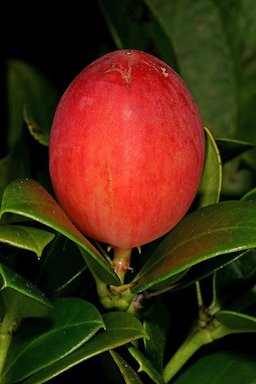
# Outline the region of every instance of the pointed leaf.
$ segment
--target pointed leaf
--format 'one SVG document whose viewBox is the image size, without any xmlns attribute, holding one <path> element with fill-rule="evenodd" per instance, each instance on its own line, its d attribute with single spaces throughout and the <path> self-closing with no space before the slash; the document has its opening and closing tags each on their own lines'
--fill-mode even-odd
<svg viewBox="0 0 256 384">
<path fill-rule="evenodd" d="M 84 361 L 97 355 L 141 338 L 148 337 L 144 329 L 139 320 L 132 315 L 124 312 L 111 312 L 104 315 L 103 318 L 106 328 L 106 330 L 97 335 L 77 350 L 57 362 L 46 368 L 42 369 L 23 382 L 23 384 L 41 384 L 52 378 L 83 361 Z"/>
<path fill-rule="evenodd" d="M 143 384 L 143 383 L 139 377 L 130 365 L 123 359 L 121 355 L 116 352 L 112 350 L 110 350 L 110 353 L 113 359 L 117 365 L 124 379 L 126 384 Z"/>
<path fill-rule="evenodd" d="M 203 118 L 204 124 L 209 127 L 216 136 L 233 137 L 236 130 L 237 101 L 235 72 L 233 65 L 233 59 L 226 34 L 220 14 L 214 2 L 210 0 L 176 0 L 170 1 L 144 0 L 153 14 L 156 18 L 169 39 L 174 50 L 179 67 L 179 72 L 189 87 L 197 102 Z"/>
<path fill-rule="evenodd" d="M 206 137 L 206 148 L 204 169 L 200 184 L 198 193 L 199 199 L 197 204 L 201 207 L 216 203 L 219 201 L 220 194 L 222 181 L 222 166 L 221 159 L 217 145 L 211 133 L 207 127 L 205 127 Z"/>
<path fill-rule="evenodd" d="M 230 333 L 237 333 L 256 332 L 256 317 L 251 316 L 244 314 L 231 311 L 224 310 L 216 313 L 216 319 L 224 326 L 228 329 Z"/>
<path fill-rule="evenodd" d="M 7 225 L 0 225 L 0 242 L 2 242 L 19 248 L 26 249 L 30 251 L 35 252 L 39 259 L 40 258 L 45 247 L 49 243 L 53 240 L 54 234 L 50 232 L 43 230 L 26 226 L 18 225 L 11 225 L 5 224 Z"/>
<path fill-rule="evenodd" d="M 15 339 L 8 355 L 8 359 L 4 374 L 7 378 L 7 383 L 11 383 L 23 380 L 27 377 L 48 366 L 68 355 L 80 347 L 94 336 L 98 330 L 104 327 L 104 323 L 100 314 L 96 308 L 91 304 L 83 300 L 75 298 L 65 298 L 55 302 L 52 310 L 47 318 L 39 322 L 32 324 L 23 323 L 16 335 Z"/>
<path fill-rule="evenodd" d="M 149 288 L 201 262 L 220 255 L 250 249 L 256 247 L 256 206 L 254 203 L 238 201 L 226 201 L 201 208 L 186 216 L 164 239 L 149 258 L 133 281 L 138 284 L 132 291 L 137 293 Z"/>
<path fill-rule="evenodd" d="M 1 215 L 7 212 L 18 214 L 37 221 L 52 228 L 70 239 L 82 248 L 94 259 L 102 273 L 101 274 L 101 279 L 108 284 L 118 284 L 120 283 L 119 279 L 105 259 L 98 251 L 77 229 L 71 222 L 63 210 L 47 191 L 39 184 L 33 180 L 25 179 L 18 179 L 8 185 L 3 194 L 1 210 Z"/>
<path fill-rule="evenodd" d="M 2 264 L 0 264 L 0 287 L 1 293 L 5 307 L 6 312 L 11 311 L 13 318 L 19 319 L 29 317 L 42 317 L 46 315 L 51 307 L 51 305 L 45 295 L 41 292 L 27 280 L 23 278 L 23 277 Z"/>
</svg>

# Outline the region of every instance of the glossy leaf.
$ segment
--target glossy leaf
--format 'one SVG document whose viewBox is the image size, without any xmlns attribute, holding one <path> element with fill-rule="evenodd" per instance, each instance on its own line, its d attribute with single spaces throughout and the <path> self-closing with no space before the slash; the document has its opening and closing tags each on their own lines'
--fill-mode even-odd
<svg viewBox="0 0 256 384">
<path fill-rule="evenodd" d="M 2 297 L 6 312 L 10 312 L 14 319 L 20 319 L 28 317 L 42 317 L 46 316 L 48 312 L 51 307 L 50 303 L 43 293 L 39 290 L 27 280 L 20 275 L 15 272 L 2 264 L 0 264 L 0 288 Z"/>
<path fill-rule="evenodd" d="M 175 53 L 179 68 L 179 72 L 189 87 L 197 102 L 203 118 L 204 123 L 216 136 L 233 137 L 236 130 L 237 101 L 235 72 L 233 65 L 233 59 L 221 17 L 219 12 L 213 1 L 207 0 L 196 0 L 192 2 L 188 0 L 158 1 L 157 0 L 144 0 L 166 34 Z"/>
<path fill-rule="evenodd" d="M 110 353 L 112 357 L 119 369 L 126 384 L 143 384 L 143 383 L 137 374 L 134 370 L 122 357 L 122 356 L 113 350 L 110 350 Z"/>
<path fill-rule="evenodd" d="M 138 285 L 134 287 L 134 292 L 138 292 L 150 288 L 174 275 L 183 271 L 201 262 L 217 256 L 225 254 L 253 248 L 256 246 L 256 206 L 254 203 L 238 201 L 225 201 L 220 203 L 215 204 L 199 209 L 188 215 L 168 234 L 148 259 L 139 273 L 133 281 Z"/>
<path fill-rule="evenodd" d="M 244 314 L 231 311 L 223 310 L 216 313 L 216 319 L 232 333 L 256 332 L 256 317 L 251 316 Z"/>
<path fill-rule="evenodd" d="M 196 359 L 193 363 L 189 365 L 188 369 L 184 370 L 178 377 L 173 380 L 173 384 L 196 384 L 200 383 L 229 384 L 240 384 L 244 383 L 249 384 L 255 384 L 256 371 L 255 356 L 255 352 L 243 351 L 243 353 L 237 349 L 234 351 L 219 351 L 206 354 L 200 358 Z"/>
<path fill-rule="evenodd" d="M 49 193 L 39 184 L 35 181 L 27 179 L 18 179 L 7 186 L 3 195 L 1 210 L 1 215 L 7 212 L 9 212 L 21 215 L 37 221 L 52 228 L 72 240 L 89 254 L 96 262 L 101 275 L 100 276 L 101 280 L 108 284 L 119 284 L 119 279 L 105 259 L 98 251 L 77 229 L 71 222 L 62 209 Z"/>
<path fill-rule="evenodd" d="M 10 350 L 7 363 L 4 374 L 6 378 L 7 383 L 11 383 L 23 380 L 27 377 L 56 362 L 76 350 L 93 337 L 99 330 L 105 326 L 101 316 L 97 309 L 91 304 L 83 300 L 76 298 L 65 298 L 55 302 L 52 310 L 47 318 L 39 322 L 22 324 L 17 333 Z"/>
<path fill-rule="evenodd" d="M 144 329 L 139 320 L 132 315 L 124 312 L 111 312 L 102 316 L 106 327 L 105 331 L 98 334 L 80 348 L 57 362 L 48 367 L 42 369 L 23 382 L 23 384 L 41 384 L 81 362 L 93 357 L 97 355 L 141 338 L 148 337 Z"/>
<path fill-rule="evenodd" d="M 136 360 L 139 364 L 139 368 L 138 371 L 141 372 L 145 372 L 151 379 L 154 383 L 159 384 L 164 384 L 165 382 L 160 374 L 155 368 L 153 364 L 145 357 L 139 349 L 133 346 L 129 346 L 128 349 L 130 353 Z"/>
<path fill-rule="evenodd" d="M 198 192 L 198 196 L 199 200 L 197 204 L 200 207 L 206 206 L 215 203 L 219 201 L 222 182 L 222 164 L 220 154 L 216 143 L 213 136 L 207 127 L 205 127 L 206 138 L 205 161 L 203 173 L 200 184 Z"/>
<path fill-rule="evenodd" d="M 36 253 L 37 257 L 40 258 L 45 247 L 49 243 L 53 240 L 54 234 L 50 232 L 43 230 L 22 225 L 11 225 L 5 224 L 7 225 L 0 225 L 0 242 L 2 242 L 10 245 L 16 247 L 28 250 Z"/>
</svg>

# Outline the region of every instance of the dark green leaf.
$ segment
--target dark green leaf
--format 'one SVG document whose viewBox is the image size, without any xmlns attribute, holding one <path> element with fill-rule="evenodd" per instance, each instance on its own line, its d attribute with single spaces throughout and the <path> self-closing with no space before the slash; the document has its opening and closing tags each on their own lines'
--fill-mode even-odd
<svg viewBox="0 0 256 384">
<path fill-rule="evenodd" d="M 246 201 L 255 201 L 256 199 L 256 188 L 253 188 L 253 189 L 246 193 L 241 199 L 241 200 Z"/>
<path fill-rule="evenodd" d="M 0 225 L 0 242 L 2 242 L 19 248 L 26 249 L 30 251 L 35 252 L 39 259 L 40 258 L 45 247 L 49 243 L 53 240 L 54 234 L 41 229 L 33 228 L 27 226 L 17 225 L 11 225 L 5 224 L 7 225 Z"/>
<path fill-rule="evenodd" d="M 199 209 L 188 215 L 168 234 L 148 259 L 139 273 L 134 280 L 137 284 L 133 291 L 137 293 L 143 290 L 150 288 L 174 275 L 183 271 L 201 262 L 220 255 L 250 249 L 256 247 L 256 206 L 254 203 L 238 201 L 226 201 L 215 204 Z"/>
<path fill-rule="evenodd" d="M 0 288 L 6 312 L 11 312 L 11 316 L 13 316 L 13 319 L 19 319 L 29 317 L 42 317 L 46 315 L 51 307 L 51 305 L 43 293 L 41 292 L 27 280 L 10 269 L 4 265 L 0 264 Z"/>
<path fill-rule="evenodd" d="M 161 303 L 155 302 L 145 314 L 144 312 L 144 327 L 150 338 L 144 340 L 145 350 L 146 355 L 149 360 L 158 372 L 162 372 L 163 366 L 163 362 L 164 354 L 166 346 L 166 341 L 167 335 L 169 331 L 170 319 L 169 311 L 165 305 Z"/>
<path fill-rule="evenodd" d="M 217 138 L 216 143 L 218 147 L 222 161 L 222 162 L 226 162 L 249 150 L 255 147 L 255 145 L 251 143 L 233 139 Z"/>
<path fill-rule="evenodd" d="M 57 300 L 47 318 L 37 322 L 31 323 L 25 323 L 21 325 L 12 344 L 4 374 L 7 379 L 7 383 L 11 383 L 23 380 L 27 377 L 51 365 L 76 350 L 93 337 L 100 329 L 104 327 L 104 323 L 100 314 L 96 308 L 91 304 L 83 300 L 75 298 Z"/>
<path fill-rule="evenodd" d="M 223 176 L 222 189 L 221 193 L 222 195 L 222 200 L 227 199 L 239 199 L 246 193 L 252 189 L 255 185 L 255 172 L 249 163 L 245 159 L 246 152 L 245 154 L 239 156 L 223 164 L 222 172 Z"/>
<path fill-rule="evenodd" d="M 238 114 L 237 137 L 240 139 L 256 142 L 256 137 L 254 128 L 255 124 L 256 114 L 255 110 L 256 94 L 255 84 L 256 78 L 256 25 L 255 21 L 256 5 L 254 0 L 242 0 L 229 2 L 219 0 L 218 2 L 222 17 L 233 53 L 234 61 L 234 66 L 236 71 L 238 83 L 238 95 L 239 105 Z"/>
<path fill-rule="evenodd" d="M 119 278 L 113 271 L 111 267 L 105 259 L 91 243 L 83 236 L 71 222 L 62 209 L 47 191 L 39 184 L 33 180 L 25 179 L 18 179 L 7 186 L 3 195 L 1 210 L 1 215 L 7 212 L 9 212 L 21 215 L 37 221 L 52 228 L 67 237 L 78 245 L 94 259 L 101 271 L 101 279 L 108 284 L 119 284 Z"/>
<path fill-rule="evenodd" d="M 173 384 L 197 384 L 201 383 L 228 384 L 255 384 L 256 371 L 255 356 L 255 352 L 237 351 L 236 352 L 228 351 L 220 351 L 207 354 L 196 360 L 185 370 L 177 377 L 179 378 L 173 380 Z"/>
<path fill-rule="evenodd" d="M 242 257 L 251 251 L 244 251 L 242 252 L 236 252 L 229 254 L 225 254 L 221 256 L 223 257 L 217 258 L 213 258 L 205 261 L 196 265 L 192 268 L 183 276 L 181 278 L 177 283 L 173 285 L 172 290 L 183 289 L 186 287 L 191 285 L 197 281 L 201 280 L 209 276 L 218 271 L 218 275 L 220 270 L 224 269 L 231 264 L 237 260 Z"/>
<path fill-rule="evenodd" d="M 154 383 L 159 384 L 164 384 L 165 382 L 160 374 L 156 369 L 152 363 L 145 357 L 139 349 L 133 346 L 129 346 L 128 349 L 130 353 L 136 360 L 139 364 L 139 368 L 138 371 L 140 372 L 144 372 L 151 378 Z"/>
<path fill-rule="evenodd" d="M 56 296 L 63 295 L 68 296 L 73 295 L 79 288 L 79 295 L 91 288 L 91 284 L 94 283 L 86 264 L 83 259 L 79 250 L 75 243 L 71 241 L 67 238 L 59 234 L 57 234 L 56 238 L 47 249 L 40 261 L 40 269 L 37 278 L 37 285 L 50 296 Z M 91 280 L 87 277 L 91 276 Z"/>
<path fill-rule="evenodd" d="M 133 369 L 117 352 L 110 350 L 110 353 L 113 359 L 117 365 L 124 379 L 126 384 L 143 384 L 143 383 L 139 377 Z"/>
<path fill-rule="evenodd" d="M 27 176 L 30 172 L 30 163 L 28 153 L 28 149 L 27 145 L 21 137 L 20 142 L 16 144 L 15 148 L 14 148 L 4 157 L 0 159 L 0 201 L 5 188 L 11 181 L 12 181 L 18 177 L 23 177 Z"/>
<path fill-rule="evenodd" d="M 218 148 L 214 139 L 210 131 L 205 126 L 206 137 L 206 141 L 205 160 L 204 169 L 199 188 L 198 195 L 199 198 L 198 205 L 200 207 L 219 202 L 222 180 L 222 169 L 221 160 Z"/>
<path fill-rule="evenodd" d="M 106 330 L 97 335 L 92 339 L 77 350 L 50 366 L 42 369 L 23 382 L 23 384 L 41 384 L 81 362 L 97 355 L 141 338 L 148 337 L 144 329 L 139 320 L 132 315 L 124 312 L 111 312 L 104 315 L 103 318 L 106 328 Z"/>
<path fill-rule="evenodd" d="M 225 327 L 231 332 L 229 333 L 237 333 L 256 332 L 256 317 L 249 316 L 245 314 L 235 312 L 231 311 L 224 310 L 216 313 L 216 319 Z"/>
<path fill-rule="evenodd" d="M 9 118 L 8 141 L 8 145 L 10 149 L 18 142 L 23 128 L 24 120 L 23 111 L 24 113 L 24 106 L 32 114 L 34 119 L 43 131 L 48 132 L 49 133 L 54 112 L 59 98 L 56 91 L 51 83 L 40 73 L 36 69 L 24 62 L 19 60 L 10 60 L 7 65 L 7 86 L 8 100 Z"/>
<path fill-rule="evenodd" d="M 233 137 L 236 131 L 237 98 L 235 73 L 233 63 L 233 59 L 226 34 L 220 14 L 213 1 L 209 0 L 177 0 L 169 1 L 145 0 L 145 2 L 158 21 L 169 40 L 174 50 L 179 67 L 179 72 L 189 87 L 197 102 L 203 118 L 204 123 L 216 136 L 227 137 Z"/>
<path fill-rule="evenodd" d="M 125 0 L 119 1 L 114 4 L 112 0 L 98 0 L 99 5 L 115 43 L 118 49 L 127 49 L 129 48 L 142 50 L 154 54 L 164 60 L 173 67 L 176 67 L 176 65 L 172 47 L 167 37 L 158 23 L 141 0 Z"/>
</svg>

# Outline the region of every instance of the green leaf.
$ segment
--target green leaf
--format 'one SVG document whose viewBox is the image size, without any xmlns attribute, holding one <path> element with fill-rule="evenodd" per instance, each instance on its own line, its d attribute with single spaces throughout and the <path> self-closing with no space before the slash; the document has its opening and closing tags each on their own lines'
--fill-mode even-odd
<svg viewBox="0 0 256 384">
<path fill-rule="evenodd" d="M 21 139 L 11 151 L 4 157 L 0 159 L 0 201 L 5 188 L 11 181 L 12 181 L 18 177 L 23 177 L 27 176 L 30 172 L 30 161 L 28 152 L 28 146 L 24 141 L 22 137 Z"/>
<path fill-rule="evenodd" d="M 113 349 L 141 338 L 148 337 L 143 327 L 138 319 L 132 315 L 124 312 L 111 312 L 104 315 L 103 319 L 106 327 L 105 331 L 98 334 L 80 348 L 57 362 L 48 367 L 42 369 L 34 374 L 23 382 L 23 384 L 41 384 L 74 366 L 99 354 Z"/>
<path fill-rule="evenodd" d="M 198 193 L 199 200 L 197 204 L 200 207 L 206 206 L 215 203 L 219 201 L 220 194 L 222 182 L 222 166 L 221 159 L 217 145 L 211 133 L 207 127 L 205 127 L 206 137 L 206 141 L 205 160 L 204 169 L 199 188 Z"/>
<path fill-rule="evenodd" d="M 11 225 L 5 224 L 7 225 L 0 225 L 0 242 L 2 242 L 13 246 L 31 251 L 36 253 L 37 257 L 40 258 L 45 247 L 49 243 L 53 240 L 54 234 L 50 232 L 43 230 L 26 226 L 18 225 Z"/>
<path fill-rule="evenodd" d="M 183 276 L 181 278 L 177 283 L 173 285 L 172 290 L 183 289 L 193 284 L 197 281 L 199 281 L 211 275 L 215 272 L 218 272 L 218 277 L 220 272 L 220 271 L 226 268 L 233 263 L 235 263 L 238 259 L 251 252 L 250 250 L 240 252 L 236 252 L 222 255 L 222 257 L 212 258 L 196 265 L 192 268 Z"/>
<path fill-rule="evenodd" d="M 201 208 L 186 216 L 164 239 L 148 259 L 133 282 L 137 284 L 132 291 L 136 293 L 152 287 L 176 274 L 181 272 L 201 262 L 220 255 L 250 249 L 256 247 L 256 206 L 254 203 L 238 201 L 225 201 Z"/>
<path fill-rule="evenodd" d="M 177 0 L 169 1 L 145 0 L 145 1 L 152 13 L 156 18 L 169 40 L 175 53 L 178 64 L 180 74 L 187 84 L 195 98 L 203 117 L 204 124 L 217 136 L 226 137 L 233 137 L 236 131 L 237 101 L 236 79 L 231 51 L 220 14 L 214 2 L 210 0 Z"/>
<path fill-rule="evenodd" d="M 160 374 L 155 368 L 153 364 L 145 357 L 139 349 L 133 346 L 129 346 L 128 349 L 130 353 L 136 360 L 139 364 L 139 372 L 144 372 L 151 378 L 154 383 L 159 384 L 164 384 L 165 382 Z"/>
<path fill-rule="evenodd" d="M 145 4 L 140 0 L 125 0 L 114 2 L 111 0 L 98 0 L 98 3 L 104 18 L 115 43 L 118 49 L 126 49 L 130 48 L 142 50 L 158 56 L 161 58 L 174 68 L 176 67 L 175 59 L 171 45 L 167 37 L 155 19 L 148 10 Z"/>
<path fill-rule="evenodd" d="M 49 130 L 44 130 L 38 123 L 32 115 L 30 110 L 29 112 L 29 110 L 27 105 L 25 105 L 23 110 L 24 120 L 26 123 L 30 133 L 39 143 L 48 147 L 49 143 L 50 134 Z"/>
<path fill-rule="evenodd" d="M 143 384 L 143 383 L 139 377 L 133 369 L 117 352 L 110 350 L 110 353 L 113 359 L 117 365 L 124 379 L 126 384 Z"/>
<path fill-rule="evenodd" d="M 244 351 L 242 352 L 238 350 L 232 351 L 219 351 L 206 354 L 189 365 L 187 369 L 182 372 L 177 378 L 173 380 L 173 384 L 197 384 L 201 383 L 228 384 L 240 384 L 244 383 L 249 384 L 255 384 L 256 371 L 255 356 L 255 352 Z"/>
<path fill-rule="evenodd" d="M 256 199 L 256 187 L 246 193 L 241 199 L 243 201 L 255 201 Z"/>
<path fill-rule="evenodd" d="M 233 52 L 235 69 L 237 76 L 239 105 L 238 114 L 237 137 L 243 140 L 252 140 L 256 143 L 256 137 L 254 128 L 256 115 L 255 109 L 256 93 L 255 86 L 254 86 L 256 79 L 256 27 L 255 19 L 256 5 L 254 0 L 246 0 L 232 1 L 230 4 L 226 1 L 222 1 L 218 1 L 223 20 Z"/>
<path fill-rule="evenodd" d="M 229 330 L 230 333 L 237 333 L 256 332 L 256 317 L 251 316 L 244 314 L 226 310 L 222 310 L 222 311 L 217 312 L 215 316 L 218 321 Z"/>
<path fill-rule="evenodd" d="M 42 317 L 46 316 L 48 312 L 51 307 L 51 305 L 45 295 L 27 280 L 23 278 L 23 277 L 2 264 L 0 264 L 0 288 L 6 312 L 11 311 L 12 313 L 13 319 L 19 319 L 29 317 Z"/>
<path fill-rule="evenodd" d="M 76 294 L 79 289 L 79 296 L 91 288 L 91 286 L 94 282 L 86 264 L 83 259 L 79 250 L 75 243 L 69 240 L 67 237 L 57 234 L 56 238 L 47 249 L 40 261 L 40 269 L 37 275 L 37 285 L 49 296 L 68 296 Z M 57 269 L 58 274 L 55 273 Z"/>
<path fill-rule="evenodd" d="M 144 314 L 144 327 L 149 336 L 149 339 L 144 339 L 145 353 L 148 359 L 158 372 L 162 372 L 163 366 L 163 361 L 166 345 L 166 341 L 167 335 L 169 331 L 170 321 L 170 316 L 169 311 L 163 303 L 155 302 Z"/>
<path fill-rule="evenodd" d="M 24 122 L 24 117 L 23 115 L 25 106 L 30 115 L 33 115 L 33 119 L 44 132 L 49 132 L 53 116 L 59 97 L 52 84 L 36 69 L 32 66 L 20 60 L 9 60 L 7 64 L 7 84 L 8 102 L 9 116 L 8 145 L 11 150 L 19 140 Z M 26 116 L 28 121 L 29 121 L 28 115 Z"/>
<path fill-rule="evenodd" d="M 247 311 L 250 306 L 256 302 L 255 290 L 253 293 L 253 286 L 255 285 L 256 273 L 256 251 L 254 249 L 243 252 L 241 256 L 236 259 L 217 272 L 215 281 L 216 295 L 221 306 L 223 308 L 238 312 Z"/>
<path fill-rule="evenodd" d="M 98 251 L 77 229 L 71 222 L 63 210 L 48 192 L 39 184 L 33 180 L 25 179 L 18 179 L 8 185 L 3 194 L 1 210 L 1 215 L 7 212 L 18 214 L 37 221 L 52 228 L 67 237 L 78 245 L 93 258 L 98 265 L 98 268 L 101 272 L 101 280 L 108 284 L 120 284 L 119 278 L 113 271 L 111 267 L 102 255 Z"/>
<path fill-rule="evenodd" d="M 219 150 L 222 161 L 224 163 L 251 149 L 255 148 L 255 144 L 248 142 L 233 139 L 217 138 L 216 141 L 217 146 Z"/>
<path fill-rule="evenodd" d="M 4 374 L 6 378 L 7 383 L 13 383 L 22 380 L 39 371 L 51 365 L 79 348 L 96 334 L 100 329 L 104 327 L 104 323 L 100 314 L 96 308 L 91 304 L 81 299 L 75 298 L 65 298 L 55 302 L 52 310 L 47 318 L 37 322 L 22 324 L 17 332 L 9 353 L 7 363 Z"/>
</svg>

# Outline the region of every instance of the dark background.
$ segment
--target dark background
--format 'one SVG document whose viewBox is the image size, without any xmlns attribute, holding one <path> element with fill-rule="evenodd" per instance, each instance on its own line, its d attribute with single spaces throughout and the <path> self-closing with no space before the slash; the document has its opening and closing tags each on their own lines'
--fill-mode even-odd
<svg viewBox="0 0 256 384">
<path fill-rule="evenodd" d="M 1 63 L 1 76 L 2 82 L 4 75 L 4 61 L 9 58 L 24 60 L 33 65 L 46 74 L 55 85 L 62 92 L 77 73 L 86 65 L 110 49 L 115 49 L 115 47 L 104 20 L 96 1 L 92 1 L 80 2 L 44 2 L 36 1 L 32 2 L 16 1 L 2 2 L 0 6 Z"/>
</svg>

